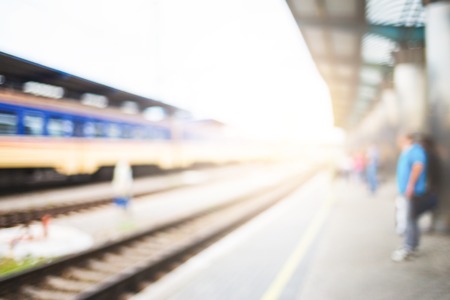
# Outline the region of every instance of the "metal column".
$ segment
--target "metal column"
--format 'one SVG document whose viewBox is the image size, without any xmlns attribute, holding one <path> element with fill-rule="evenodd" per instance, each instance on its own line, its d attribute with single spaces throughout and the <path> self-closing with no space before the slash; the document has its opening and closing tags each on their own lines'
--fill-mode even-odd
<svg viewBox="0 0 450 300">
<path fill-rule="evenodd" d="M 399 112 L 400 130 L 411 132 L 423 132 L 427 130 L 427 124 L 426 120 L 427 112 L 426 89 L 426 77 L 424 61 L 424 51 L 423 47 L 408 48 L 407 46 L 403 46 L 395 54 L 396 65 L 394 71 L 394 82 L 395 90 L 397 95 Z"/>
<path fill-rule="evenodd" d="M 431 131 L 438 144 L 440 155 L 443 160 L 443 170 L 442 191 L 440 199 L 440 205 L 435 222 L 435 229 L 442 231 L 449 231 L 450 227 L 450 185 L 448 184 L 450 181 L 450 1 L 423 1 L 427 3 L 426 10 L 426 54 L 428 78 L 428 95 L 430 103 L 430 114 L 429 123 Z"/>
</svg>

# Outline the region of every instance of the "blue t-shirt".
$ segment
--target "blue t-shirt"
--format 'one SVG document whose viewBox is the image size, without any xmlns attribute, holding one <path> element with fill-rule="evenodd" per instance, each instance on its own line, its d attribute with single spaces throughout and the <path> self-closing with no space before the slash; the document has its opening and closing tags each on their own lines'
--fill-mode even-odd
<svg viewBox="0 0 450 300">
<path fill-rule="evenodd" d="M 424 150 L 421 146 L 417 144 L 413 144 L 409 149 L 403 151 L 400 156 L 398 161 L 397 168 L 397 180 L 398 188 L 399 192 L 403 195 L 405 194 L 411 172 L 413 164 L 417 163 L 421 163 L 424 167 L 416 182 L 414 189 L 415 195 L 421 195 L 425 193 L 426 189 L 426 154 Z"/>
</svg>

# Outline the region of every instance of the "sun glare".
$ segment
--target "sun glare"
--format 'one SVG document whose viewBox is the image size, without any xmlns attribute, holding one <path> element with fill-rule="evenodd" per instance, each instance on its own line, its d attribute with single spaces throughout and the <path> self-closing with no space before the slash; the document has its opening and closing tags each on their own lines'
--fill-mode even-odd
<svg viewBox="0 0 450 300">
<path fill-rule="evenodd" d="M 332 114 L 328 91 L 312 60 L 296 23 L 286 3 L 278 0 L 237 0 L 217 1 L 203 0 L 103 1 L 73 0 L 69 1 L 43 0 L 38 6 L 30 2 L 0 2 L 0 9 L 9 12 L 8 16 L 0 20 L 0 50 L 51 66 L 87 78 L 191 110 L 195 116 L 215 118 L 264 138 L 307 138 L 321 136 L 325 137 L 332 128 Z"/>
</svg>

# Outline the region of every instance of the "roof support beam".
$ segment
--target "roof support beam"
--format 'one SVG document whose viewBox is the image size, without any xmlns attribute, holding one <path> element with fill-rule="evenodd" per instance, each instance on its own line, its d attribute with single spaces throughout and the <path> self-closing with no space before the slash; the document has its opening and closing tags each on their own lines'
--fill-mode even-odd
<svg viewBox="0 0 450 300">
<path fill-rule="evenodd" d="M 313 26 L 317 27 L 335 29 L 346 30 L 356 32 L 364 31 L 367 23 L 361 21 L 357 19 L 341 18 L 334 17 L 324 18 L 325 19 L 320 18 L 304 16 L 295 16 L 297 23 L 300 27 L 304 27 Z"/>
<path fill-rule="evenodd" d="M 425 36 L 425 32 L 424 27 L 406 27 L 383 25 L 368 25 L 368 32 L 387 38 L 396 42 L 414 42 L 423 43 Z"/>
</svg>

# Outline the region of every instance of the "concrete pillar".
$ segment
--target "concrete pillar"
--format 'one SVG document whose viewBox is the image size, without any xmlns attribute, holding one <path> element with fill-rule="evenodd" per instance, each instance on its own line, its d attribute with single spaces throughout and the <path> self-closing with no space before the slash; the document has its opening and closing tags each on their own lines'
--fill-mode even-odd
<svg viewBox="0 0 450 300">
<path fill-rule="evenodd" d="M 396 163 L 398 158 L 399 150 L 396 141 L 399 129 L 398 126 L 400 124 L 399 120 L 400 114 L 398 97 L 396 92 L 392 86 L 386 86 L 382 91 L 380 95 L 380 100 L 383 105 L 383 112 L 385 116 L 385 121 L 383 125 L 380 129 L 380 138 L 378 142 L 381 148 L 380 152 L 384 160 L 384 169 L 391 174 L 395 174 Z"/>
<path fill-rule="evenodd" d="M 384 105 L 386 117 L 386 119 L 388 123 L 391 127 L 396 127 L 399 122 L 399 115 L 400 117 L 397 95 L 394 89 L 392 88 L 386 88 L 382 90 L 381 95 L 381 101 Z"/>
<path fill-rule="evenodd" d="M 400 130 L 419 132 L 426 131 L 427 124 L 426 119 L 427 114 L 426 87 L 426 77 L 424 61 L 424 50 L 422 47 L 416 48 L 410 48 L 402 47 L 399 51 L 394 54 L 396 64 L 394 70 L 394 87 L 397 95 Z"/>
<path fill-rule="evenodd" d="M 440 204 L 435 221 L 435 229 L 442 231 L 449 231 L 450 227 L 450 123 L 450 1 L 423 1 L 427 3 L 426 10 L 426 43 L 427 47 L 426 52 L 428 83 L 428 93 L 430 108 L 430 116 L 429 121 L 431 132 L 437 143 L 441 158 L 443 161 L 443 180 L 442 189 L 440 197 Z"/>
</svg>

